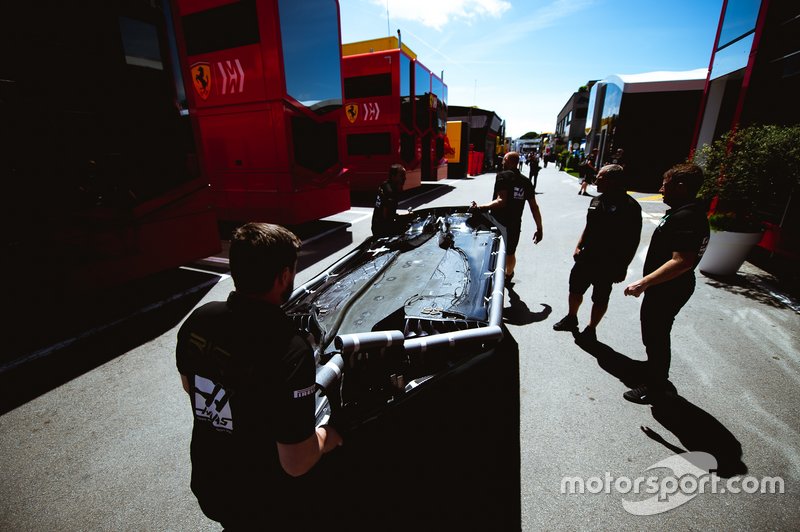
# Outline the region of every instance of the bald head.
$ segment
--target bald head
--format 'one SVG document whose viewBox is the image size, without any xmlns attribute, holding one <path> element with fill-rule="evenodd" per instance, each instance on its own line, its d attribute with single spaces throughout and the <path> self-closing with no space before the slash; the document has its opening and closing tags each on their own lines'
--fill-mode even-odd
<svg viewBox="0 0 800 532">
<path fill-rule="evenodd" d="M 508 153 L 504 156 L 503 163 L 503 168 L 506 170 L 517 168 L 519 163 L 520 157 L 518 152 L 513 151 Z"/>
<path fill-rule="evenodd" d="M 609 164 L 603 166 L 598 172 L 595 179 L 595 183 L 599 192 L 604 192 L 612 190 L 621 190 L 625 189 L 624 168 L 617 164 Z"/>
</svg>

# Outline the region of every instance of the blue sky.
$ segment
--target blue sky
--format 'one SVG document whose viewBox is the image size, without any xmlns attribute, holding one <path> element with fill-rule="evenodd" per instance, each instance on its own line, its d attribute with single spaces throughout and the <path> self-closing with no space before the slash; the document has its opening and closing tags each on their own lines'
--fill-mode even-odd
<svg viewBox="0 0 800 532">
<path fill-rule="evenodd" d="M 528 131 L 550 132 L 555 129 L 557 115 L 574 91 L 589 80 L 602 79 L 612 74 L 633 74 L 655 71 L 682 71 L 708 67 L 723 0 L 388 0 L 388 28 L 387 26 L 387 0 L 340 0 L 342 39 L 344 43 L 394 35 L 399 27 L 403 40 L 429 69 L 437 73 L 443 71 L 451 105 L 476 106 L 494 111 L 507 122 L 507 135 L 517 137 Z"/>
</svg>

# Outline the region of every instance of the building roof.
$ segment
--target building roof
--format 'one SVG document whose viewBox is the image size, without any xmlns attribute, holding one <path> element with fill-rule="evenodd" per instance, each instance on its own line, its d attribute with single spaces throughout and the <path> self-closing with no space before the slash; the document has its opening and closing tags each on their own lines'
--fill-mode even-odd
<svg viewBox="0 0 800 532">
<path fill-rule="evenodd" d="M 685 71 L 658 71 L 636 74 L 621 74 L 608 76 L 604 81 L 608 83 L 613 83 L 621 87 L 624 93 L 661 92 L 703 89 L 708 73 L 707 67 Z"/>
<path fill-rule="evenodd" d="M 346 56 L 384 51 L 400 48 L 412 59 L 416 59 L 417 55 L 408 47 L 404 44 L 399 42 L 397 37 L 390 36 L 390 37 L 379 38 L 349 43 L 342 43 L 342 56 Z"/>
<path fill-rule="evenodd" d="M 455 120 L 468 121 L 471 128 L 480 128 L 487 127 L 494 131 L 499 131 L 503 121 L 494 111 L 482 109 L 475 107 L 468 107 L 452 105 L 448 107 L 448 120 Z"/>
</svg>

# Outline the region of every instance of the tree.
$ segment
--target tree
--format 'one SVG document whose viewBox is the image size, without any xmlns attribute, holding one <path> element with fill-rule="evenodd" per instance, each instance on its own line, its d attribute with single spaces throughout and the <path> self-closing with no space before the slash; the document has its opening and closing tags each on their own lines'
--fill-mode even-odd
<svg viewBox="0 0 800 532">
<path fill-rule="evenodd" d="M 708 200 L 718 199 L 710 220 L 713 229 L 747 232 L 760 229 L 763 212 L 775 212 L 794 193 L 800 188 L 800 146 L 797 141 L 800 136 L 800 126 L 754 125 L 735 131 L 730 131 L 710 145 L 703 146 L 695 155 L 695 161 L 704 169 L 705 179 L 698 196 Z"/>
<path fill-rule="evenodd" d="M 526 133 L 519 138 L 523 140 L 535 139 L 541 136 L 537 133 L 532 131 Z"/>
</svg>

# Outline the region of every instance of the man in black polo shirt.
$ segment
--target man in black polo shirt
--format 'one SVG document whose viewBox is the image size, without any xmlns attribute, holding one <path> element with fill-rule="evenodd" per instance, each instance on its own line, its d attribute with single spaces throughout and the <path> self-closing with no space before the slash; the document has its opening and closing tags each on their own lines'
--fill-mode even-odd
<svg viewBox="0 0 800 532">
<path fill-rule="evenodd" d="M 270 523 L 288 524 L 307 516 L 310 501 L 295 478 L 310 470 L 323 454 L 341 444 L 341 438 L 331 426 L 315 427 L 315 360 L 308 342 L 300 336 L 280 307 L 288 298 L 293 286 L 299 241 L 295 235 L 280 226 L 262 223 L 248 223 L 234 231 L 230 248 L 230 266 L 235 288 L 226 302 L 207 303 L 193 312 L 179 330 L 176 357 L 184 389 L 189 395 L 194 416 L 191 446 L 192 473 L 191 487 L 205 515 L 227 528 L 262 529 Z"/>
<path fill-rule="evenodd" d="M 519 156 L 517 152 L 508 152 L 503 159 L 503 166 L 504 170 L 497 175 L 493 194 L 494 200 L 487 204 L 478 205 L 473 200 L 471 208 L 483 211 L 489 211 L 496 221 L 504 226 L 506 233 L 506 258 L 505 275 L 507 284 L 512 280 L 516 262 L 515 253 L 521 234 L 522 215 L 527 201 L 537 228 L 533 238 L 534 244 L 538 244 L 543 238 L 542 220 L 538 205 L 535 198 L 535 191 L 531 182 L 523 177 L 518 169 Z"/>
<path fill-rule="evenodd" d="M 694 270 L 704 252 L 709 236 L 709 228 L 705 208 L 695 199 L 703 180 L 702 169 L 693 164 L 677 164 L 665 173 L 661 190 L 664 203 L 671 207 L 666 213 L 653 235 L 643 269 L 643 278 L 627 286 L 624 294 L 636 296 L 645 293 L 641 308 L 641 321 L 642 339 L 648 356 L 646 382 L 624 393 L 623 398 L 636 403 L 648 404 L 659 398 L 667 386 L 671 354 L 670 335 L 674 318 L 689 299 L 695 288 Z"/>
<path fill-rule="evenodd" d="M 390 167 L 388 179 L 379 186 L 372 216 L 372 234 L 377 238 L 397 235 L 401 233 L 405 224 L 404 219 L 405 213 L 398 213 L 397 209 L 399 200 L 399 196 L 402 191 L 406 178 L 406 170 L 401 164 L 395 164 Z"/>
<path fill-rule="evenodd" d="M 568 314 L 552 327 L 557 331 L 575 331 L 578 326 L 577 314 L 588 286 L 593 285 L 591 314 L 589 323 L 577 340 L 587 343 L 596 342 L 596 328 L 607 310 L 612 284 L 623 281 L 627 273 L 627 268 L 634 256 L 639 243 L 642 225 L 641 208 L 636 200 L 626 193 L 623 167 L 617 165 L 605 165 L 596 175 L 596 185 L 600 195 L 592 199 L 587 214 L 587 222 L 573 254 L 575 262 L 569 278 Z"/>
</svg>

